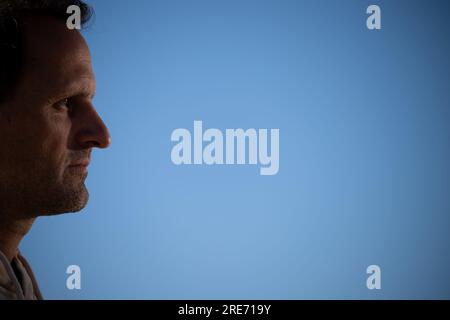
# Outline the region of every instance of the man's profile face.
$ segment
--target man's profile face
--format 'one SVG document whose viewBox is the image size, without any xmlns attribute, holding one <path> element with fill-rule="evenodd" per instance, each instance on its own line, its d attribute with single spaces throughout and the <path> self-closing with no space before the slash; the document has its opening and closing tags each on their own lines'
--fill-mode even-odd
<svg viewBox="0 0 450 320">
<path fill-rule="evenodd" d="M 66 29 L 65 22 L 51 17 L 39 16 L 22 18 L 25 49 L 24 64 L 12 96 L 0 105 L 0 199 L 2 207 L 6 206 L 17 212 L 23 212 L 24 218 L 31 214 L 36 216 L 79 211 L 86 205 L 89 195 L 84 183 L 93 147 L 106 148 L 110 141 L 108 130 L 95 110 L 92 101 L 95 91 L 95 81 L 88 47 L 80 32 Z"/>
</svg>

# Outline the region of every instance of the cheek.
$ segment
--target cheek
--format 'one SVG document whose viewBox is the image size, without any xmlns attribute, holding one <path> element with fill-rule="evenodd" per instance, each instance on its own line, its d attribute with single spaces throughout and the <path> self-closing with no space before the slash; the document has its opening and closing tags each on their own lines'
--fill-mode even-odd
<svg viewBox="0 0 450 320">
<path fill-rule="evenodd" d="M 67 141 L 70 130 L 70 123 L 69 119 L 58 115 L 54 116 L 46 114 L 35 114 L 32 119 L 27 120 L 25 129 L 20 132 L 17 132 L 18 138 L 17 148 L 22 149 L 18 151 L 26 165 L 28 163 L 33 170 L 39 170 L 42 175 L 54 174 L 61 175 L 66 164 L 67 146 Z M 40 174 L 31 172 L 30 174 Z"/>
<path fill-rule="evenodd" d="M 25 179 L 52 174 L 61 175 L 67 165 L 68 139 L 71 128 L 71 122 L 69 117 L 64 113 L 57 113 L 51 110 L 44 112 L 34 112 L 31 110 L 10 114 L 9 118 L 3 117 L 0 122 L 2 126 L 0 132 L 3 137 L 0 142 L 1 153 L 0 158 L 0 168 L 5 175 Z"/>
<path fill-rule="evenodd" d="M 68 149 L 68 141 L 70 133 L 70 122 L 63 119 L 56 118 L 46 124 L 46 126 L 42 128 L 40 136 L 40 144 L 41 148 L 40 153 L 43 160 L 48 162 L 48 165 L 52 167 L 55 170 L 59 170 L 62 175 L 69 159 L 67 159 Z"/>
</svg>

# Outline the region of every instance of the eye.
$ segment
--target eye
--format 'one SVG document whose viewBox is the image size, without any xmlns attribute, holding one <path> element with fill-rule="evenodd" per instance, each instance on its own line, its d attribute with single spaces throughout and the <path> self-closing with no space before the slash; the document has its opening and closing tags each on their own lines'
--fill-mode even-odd
<svg viewBox="0 0 450 320">
<path fill-rule="evenodd" d="M 66 98 L 64 99 L 59 101 L 54 105 L 55 107 L 56 108 L 60 110 L 65 109 L 67 109 L 68 112 L 72 112 L 72 102 L 70 98 Z"/>
</svg>

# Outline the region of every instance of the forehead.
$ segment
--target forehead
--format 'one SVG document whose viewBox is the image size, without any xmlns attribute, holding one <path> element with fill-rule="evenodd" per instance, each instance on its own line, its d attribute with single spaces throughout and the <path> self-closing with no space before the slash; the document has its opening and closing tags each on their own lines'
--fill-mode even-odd
<svg viewBox="0 0 450 320">
<path fill-rule="evenodd" d="M 81 34 L 76 30 L 69 30 L 66 26 L 64 20 L 46 16 L 35 16 L 31 17 L 24 17 L 21 22 L 23 28 L 24 58 L 24 66 L 23 71 L 24 77 L 33 82 L 35 86 L 40 87 L 46 86 L 47 89 L 60 90 L 78 85 L 86 90 L 93 91 L 95 86 L 94 75 L 92 69 L 90 53 L 87 45 Z"/>
</svg>

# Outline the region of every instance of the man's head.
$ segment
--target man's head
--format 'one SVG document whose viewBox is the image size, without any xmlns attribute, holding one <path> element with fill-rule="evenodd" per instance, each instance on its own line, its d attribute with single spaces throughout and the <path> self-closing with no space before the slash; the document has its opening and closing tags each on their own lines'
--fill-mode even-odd
<svg viewBox="0 0 450 320">
<path fill-rule="evenodd" d="M 22 215 L 16 218 L 29 218 L 37 216 L 79 211 L 85 206 L 88 200 L 88 193 L 84 184 L 92 148 L 106 148 L 110 142 L 108 130 L 95 110 L 92 101 L 95 91 L 95 81 L 88 47 L 78 30 L 69 30 L 66 26 L 66 8 L 74 3 L 81 8 L 83 23 L 88 20 L 90 11 L 87 6 L 79 1 L 51 0 L 6 1 L 0 0 L 0 181 L 0 213 L 7 211 Z"/>
</svg>

